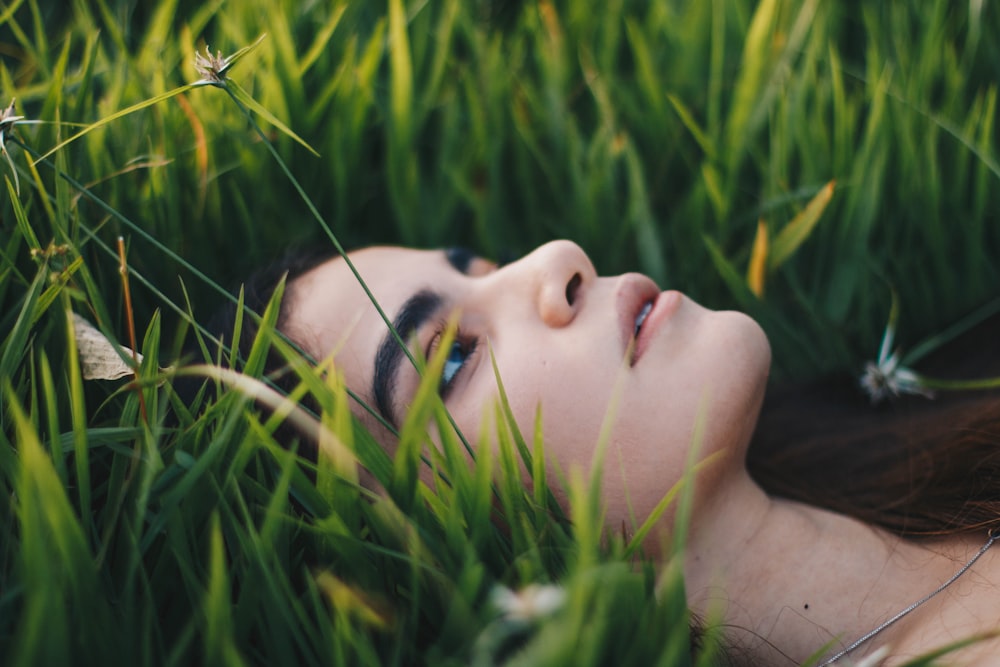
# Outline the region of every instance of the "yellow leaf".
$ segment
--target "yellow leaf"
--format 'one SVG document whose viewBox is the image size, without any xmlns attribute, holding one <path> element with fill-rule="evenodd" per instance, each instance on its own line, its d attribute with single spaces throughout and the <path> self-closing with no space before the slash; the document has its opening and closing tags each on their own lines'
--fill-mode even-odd
<svg viewBox="0 0 1000 667">
<path fill-rule="evenodd" d="M 814 196 L 806 206 L 775 238 L 772 245 L 768 265 L 768 270 L 773 270 L 781 266 L 798 248 L 810 235 L 823 212 L 831 200 L 836 180 L 831 180 Z"/>
<path fill-rule="evenodd" d="M 753 245 L 747 275 L 747 282 L 750 289 L 758 298 L 763 298 L 765 286 L 765 271 L 769 248 L 769 242 L 767 226 L 763 219 L 759 219 L 756 236 Z"/>
<path fill-rule="evenodd" d="M 327 571 L 318 572 L 315 580 L 318 586 L 326 595 L 330 602 L 331 606 L 340 612 L 354 617 L 369 626 L 380 629 L 388 629 L 392 622 L 392 614 L 384 601 L 354 586 L 348 584 Z"/>
</svg>

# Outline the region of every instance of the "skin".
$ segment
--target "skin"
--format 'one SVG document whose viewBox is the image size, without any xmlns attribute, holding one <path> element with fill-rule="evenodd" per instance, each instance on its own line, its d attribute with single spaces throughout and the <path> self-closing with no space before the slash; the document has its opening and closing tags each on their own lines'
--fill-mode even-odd
<svg viewBox="0 0 1000 667">
<path fill-rule="evenodd" d="M 915 544 L 838 514 L 768 496 L 746 473 L 744 459 L 766 384 L 771 354 L 765 336 L 754 322 L 740 313 L 708 311 L 675 291 L 658 295 L 638 360 L 632 357 L 630 324 L 637 295 L 659 292 L 649 279 L 636 274 L 600 278 L 579 246 L 559 240 L 501 268 L 477 258 L 458 271 L 441 252 L 375 246 L 350 256 L 391 320 L 410 297 L 423 290 L 433 291 L 443 302 L 412 336 L 413 349 L 429 355 L 450 316 L 458 317 L 460 345 L 454 358 L 464 363 L 446 390 L 445 402 L 462 432 L 475 435 L 498 390 L 487 350 L 492 349 L 519 427 L 530 434 L 541 405 L 547 457 L 557 469 L 589 472 L 604 420 L 613 415 L 602 487 L 609 529 L 637 527 L 682 475 L 696 441 L 695 459 L 711 461 L 698 472 L 685 561 L 685 576 L 690 606 L 698 615 L 726 622 L 728 641 L 739 646 L 752 664 L 801 664 L 826 642 L 835 642 L 829 656 L 945 581 L 982 545 L 984 535 Z M 284 330 L 317 359 L 332 355 L 349 386 L 371 403 L 375 359 L 387 329 L 342 259 L 329 260 L 290 284 Z M 995 602 L 1000 576 L 1000 545 L 946 591 L 851 655 L 856 661 L 884 644 L 892 648 L 888 666 L 971 634 L 1000 628 L 1000 613 Z M 405 358 L 396 373 L 386 415 L 400 420 L 420 378 Z M 1000 643 L 991 640 L 952 656 L 948 664 L 999 665 Z M 667 514 L 647 543 L 653 553 L 671 525 Z M 359 413 L 391 451 L 392 439 L 373 419 Z M 693 434 L 701 416 L 705 428 L 696 439 Z"/>
<path fill-rule="evenodd" d="M 475 437 L 485 410 L 498 394 L 487 349 L 492 349 L 521 432 L 532 433 L 538 405 L 542 405 L 545 442 L 553 464 L 564 473 L 577 466 L 588 474 L 602 425 L 610 411 L 613 420 L 604 485 L 609 525 L 628 528 L 645 518 L 683 472 L 697 416 L 703 409 L 708 426 L 700 445 L 705 456 L 717 452 L 734 455 L 714 465 L 713 485 L 740 466 L 763 396 L 770 359 L 768 342 L 755 322 L 741 313 L 709 311 L 675 292 L 659 297 L 673 309 L 634 365 L 629 364 L 629 340 L 622 335 L 621 305 L 636 293 L 658 295 L 659 289 L 644 275 L 598 277 L 588 257 L 576 244 L 559 240 L 542 246 L 518 261 L 499 268 L 482 260 L 472 260 L 464 274 L 448 263 L 443 253 L 380 246 L 357 251 L 350 256 L 390 319 L 413 293 L 426 289 L 440 295 L 445 303 L 415 334 L 414 349 L 429 353 L 451 314 L 459 316 L 459 337 L 477 344 L 446 396 L 446 404 L 462 432 Z M 372 405 L 373 360 L 387 328 L 343 261 L 336 257 L 294 281 L 286 330 L 318 359 L 336 349 L 335 362 L 349 385 Z M 420 378 L 405 358 L 399 367 L 392 413 L 401 415 Z M 617 406 L 610 408 L 617 389 Z"/>
</svg>

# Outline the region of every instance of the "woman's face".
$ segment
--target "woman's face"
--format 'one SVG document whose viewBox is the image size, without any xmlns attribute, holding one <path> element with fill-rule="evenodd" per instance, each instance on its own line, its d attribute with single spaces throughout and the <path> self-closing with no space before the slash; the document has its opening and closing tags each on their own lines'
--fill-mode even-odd
<svg viewBox="0 0 1000 667">
<path fill-rule="evenodd" d="M 682 474 L 699 414 L 705 420 L 700 453 L 735 452 L 720 469 L 742 469 L 743 453 L 757 416 L 770 362 L 769 346 L 758 325 L 741 313 L 708 311 L 674 290 L 662 292 L 650 278 L 634 273 L 600 278 L 583 250 L 569 241 L 546 243 L 518 261 L 499 267 L 462 251 L 430 251 L 376 246 L 351 253 L 351 258 L 385 312 L 414 351 L 430 356 L 452 316 L 457 317 L 458 334 L 448 353 L 441 385 L 442 397 L 459 427 L 474 441 L 499 392 L 490 359 L 491 349 L 517 422 L 524 433 L 531 433 L 540 406 L 547 457 L 565 474 L 577 465 L 587 474 L 604 421 L 611 418 L 610 438 L 604 466 L 604 491 L 610 527 L 641 521 Z M 292 282 L 285 331 L 318 360 L 332 354 L 348 385 L 394 424 L 400 424 L 420 379 L 415 369 L 395 345 L 379 315 L 342 259 L 335 257 Z"/>
</svg>

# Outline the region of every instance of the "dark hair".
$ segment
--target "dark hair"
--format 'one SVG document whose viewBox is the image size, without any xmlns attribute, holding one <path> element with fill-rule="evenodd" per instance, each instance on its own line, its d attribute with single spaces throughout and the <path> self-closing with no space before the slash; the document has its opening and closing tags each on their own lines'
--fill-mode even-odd
<svg viewBox="0 0 1000 667">
<path fill-rule="evenodd" d="M 901 535 L 915 537 L 961 533 L 1000 525 L 1000 399 L 995 392 L 954 392 L 932 400 L 912 395 L 874 408 L 853 382 L 841 380 L 782 387 L 770 390 L 747 458 L 750 473 L 768 492 L 849 515 Z M 967 378 L 1000 373 L 1000 361 L 996 341 L 1000 339 L 1000 316 L 995 316 L 927 360 L 921 367 L 929 376 Z"/>
<path fill-rule="evenodd" d="M 233 290 L 233 299 L 227 301 L 213 314 L 205 328 L 213 336 L 233 351 L 234 358 L 246 361 L 260 328 L 257 319 L 249 313 L 262 315 L 283 279 L 287 287 L 296 279 L 335 256 L 337 251 L 325 246 L 297 247 L 288 250 L 281 257 L 254 273 Z M 289 393 L 297 383 L 295 373 L 285 372 L 286 360 L 271 348 L 266 359 L 264 371 L 269 382 L 285 393 Z M 174 379 L 174 388 L 185 403 L 190 404 L 197 392 L 205 388 L 211 393 L 213 385 L 193 378 L 181 378 Z M 280 332 L 286 322 L 293 297 L 286 288 L 279 309 L 276 327 Z M 289 443 L 296 433 L 282 424 L 274 435 L 280 441 Z M 231 341 L 237 317 L 242 317 L 239 340 Z M 235 297 L 242 288 L 244 312 L 240 312 Z M 199 358 L 201 353 L 192 347 L 185 356 Z M 315 409 L 308 397 L 303 401 L 306 408 Z"/>
<path fill-rule="evenodd" d="M 281 257 L 254 273 L 242 284 L 244 309 L 262 315 L 283 278 L 287 287 L 296 279 L 335 256 L 337 252 L 327 247 L 298 247 L 287 250 Z M 213 316 L 209 322 L 208 328 L 211 333 L 225 340 L 231 335 L 238 313 L 236 301 L 227 301 Z M 246 359 L 259 331 L 259 327 L 254 317 L 244 316 L 239 340 L 230 342 L 242 359 Z M 277 320 L 277 327 L 280 331 L 286 321 L 290 304 L 289 294 L 286 289 Z M 239 293 L 239 288 L 233 291 Z"/>
</svg>

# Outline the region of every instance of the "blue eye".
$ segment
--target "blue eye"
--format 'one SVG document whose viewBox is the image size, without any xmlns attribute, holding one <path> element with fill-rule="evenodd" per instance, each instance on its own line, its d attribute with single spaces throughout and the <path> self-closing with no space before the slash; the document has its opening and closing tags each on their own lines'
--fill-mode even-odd
<svg viewBox="0 0 1000 667">
<path fill-rule="evenodd" d="M 446 396 L 450 389 L 453 382 L 465 365 L 475 348 L 475 342 L 474 338 L 471 342 L 456 339 L 452 344 L 444 364 L 439 387 L 439 392 L 442 397 Z"/>
</svg>

